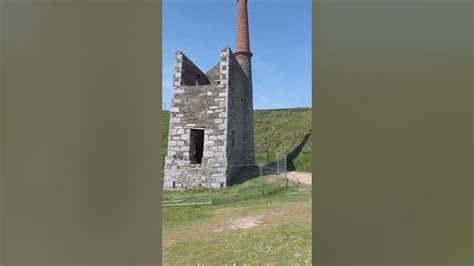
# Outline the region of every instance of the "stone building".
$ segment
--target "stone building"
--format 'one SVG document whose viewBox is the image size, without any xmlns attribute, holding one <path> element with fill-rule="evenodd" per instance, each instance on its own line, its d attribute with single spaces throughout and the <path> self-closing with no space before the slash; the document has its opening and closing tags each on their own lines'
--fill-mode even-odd
<svg viewBox="0 0 474 266">
<path fill-rule="evenodd" d="M 247 0 L 237 0 L 237 11 L 236 50 L 234 53 L 230 48 L 224 48 L 219 55 L 220 60 L 214 67 L 205 73 L 198 68 L 193 62 L 180 51 L 176 52 L 169 128 L 168 153 L 165 159 L 164 189 L 185 189 L 211 185 L 216 188 L 226 187 L 235 180 L 244 169 L 240 165 L 255 165 L 253 117 L 253 104 L 251 58 L 247 8 Z"/>
</svg>

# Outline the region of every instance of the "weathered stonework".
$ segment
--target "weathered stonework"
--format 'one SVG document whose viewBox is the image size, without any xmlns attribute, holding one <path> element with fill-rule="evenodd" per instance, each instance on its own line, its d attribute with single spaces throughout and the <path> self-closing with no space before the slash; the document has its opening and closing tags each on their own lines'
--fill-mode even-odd
<svg viewBox="0 0 474 266">
<path fill-rule="evenodd" d="M 230 48 L 225 48 L 221 51 L 219 63 L 205 74 L 188 58 L 181 52 L 176 52 L 173 82 L 173 90 L 170 113 L 170 121 L 168 147 L 168 153 L 165 159 L 165 172 L 164 189 L 188 189 L 211 185 L 215 188 L 223 188 L 234 182 L 242 168 L 235 165 L 246 165 L 255 164 L 253 126 L 253 103 L 250 52 L 240 51 L 234 55 Z M 248 26 L 239 28 L 247 31 L 237 36 L 247 36 L 248 43 Z M 238 5 L 246 5 L 246 1 L 239 1 Z M 243 14 L 244 9 L 240 7 L 239 12 Z M 246 11 L 245 7 L 245 23 L 247 23 Z M 238 47 L 250 48 L 246 45 Z"/>
</svg>

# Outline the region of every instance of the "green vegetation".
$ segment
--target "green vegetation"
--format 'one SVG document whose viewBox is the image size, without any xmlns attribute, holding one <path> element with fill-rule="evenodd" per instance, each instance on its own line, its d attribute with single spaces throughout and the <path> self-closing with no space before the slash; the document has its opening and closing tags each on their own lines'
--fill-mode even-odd
<svg viewBox="0 0 474 266">
<path fill-rule="evenodd" d="M 294 109 L 260 110 L 255 110 L 255 122 L 254 126 L 255 138 L 256 160 L 258 164 L 263 164 L 275 160 L 277 154 L 286 154 L 288 157 L 288 169 L 306 172 L 311 172 L 312 143 L 312 117 L 310 108 L 296 108 Z M 169 112 L 163 112 L 163 159 L 167 153 L 168 128 L 169 124 Z"/>
<path fill-rule="evenodd" d="M 295 264 L 300 265 L 305 264 L 310 265 L 312 260 L 311 249 L 312 244 L 311 215 L 311 185 L 297 184 L 290 181 L 289 186 L 285 188 L 281 177 L 266 177 L 265 184 L 265 196 L 261 196 L 259 179 L 255 179 L 230 187 L 213 191 L 213 206 L 204 205 L 194 206 L 163 207 L 163 263 L 173 265 L 198 264 L 223 265 L 227 263 L 241 263 L 258 264 L 267 263 L 279 265 Z M 191 196 L 186 201 L 192 201 L 196 200 L 207 201 L 209 192 L 205 189 L 200 191 L 174 192 L 164 192 L 164 198 L 180 197 L 186 194 Z M 247 228 L 235 228 L 236 224 Z"/>
<path fill-rule="evenodd" d="M 296 170 L 304 172 L 311 172 L 312 136 L 312 113 L 310 108 L 299 108 L 297 109 L 261 110 L 256 110 L 255 115 L 254 133 L 256 152 L 256 159 L 257 163 L 264 163 L 275 160 L 277 154 L 287 154 L 288 170 Z"/>
<path fill-rule="evenodd" d="M 263 185 L 265 196 L 261 195 L 261 184 L 258 178 L 225 188 L 212 191 L 212 206 L 204 205 L 163 207 L 163 263 L 173 265 L 198 264 L 223 265 L 227 263 L 247 264 L 310 265 L 312 261 L 311 246 L 312 231 L 311 226 L 311 185 L 299 184 L 290 181 L 289 186 L 285 187 L 285 180 L 281 177 L 266 176 Z M 299 109 L 259 110 L 255 111 L 255 142 L 257 163 L 264 164 L 275 160 L 277 154 L 287 154 L 288 169 L 311 172 L 311 109 L 301 108 Z M 163 192 L 163 203 L 205 203 L 209 201 L 209 191 L 205 188 L 198 190 Z M 163 157 L 167 155 L 169 112 L 164 112 L 163 127 Z"/>
</svg>

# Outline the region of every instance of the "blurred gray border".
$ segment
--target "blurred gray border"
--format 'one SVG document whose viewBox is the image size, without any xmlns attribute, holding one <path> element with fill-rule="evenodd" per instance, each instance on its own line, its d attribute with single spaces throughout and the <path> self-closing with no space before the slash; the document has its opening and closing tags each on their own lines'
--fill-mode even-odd
<svg viewBox="0 0 474 266">
<path fill-rule="evenodd" d="M 434 1 L 420 0 L 406 1 L 384 0 L 315 0 L 313 7 L 313 59 L 314 153 L 313 255 L 315 265 L 472 265 L 472 59 L 472 1 Z"/>
<path fill-rule="evenodd" d="M 2 201 L 0 265 L 22 264 L 27 265 L 161 265 L 161 152 L 161 1 L 155 0 L 90 1 L 74 0 L 34 0 L 30 1 L 0 0 L 1 88 L 1 197 Z"/>
</svg>

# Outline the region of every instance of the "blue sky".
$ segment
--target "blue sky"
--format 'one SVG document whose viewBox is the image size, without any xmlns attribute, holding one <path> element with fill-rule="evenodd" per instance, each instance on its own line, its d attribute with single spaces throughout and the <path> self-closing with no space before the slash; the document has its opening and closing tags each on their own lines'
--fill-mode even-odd
<svg viewBox="0 0 474 266">
<path fill-rule="evenodd" d="M 311 49 L 311 0 L 248 0 L 248 6 L 250 33 L 250 44 L 253 55 L 252 60 L 254 105 L 254 109 L 264 109 L 302 107 L 310 107 L 312 90 L 311 67 L 312 58 Z M 197 65 L 205 73 L 219 62 L 219 53 L 225 47 L 229 47 L 235 52 L 236 0 L 163 0 L 163 102 L 168 109 L 170 105 L 175 50 L 181 51 Z"/>
</svg>

